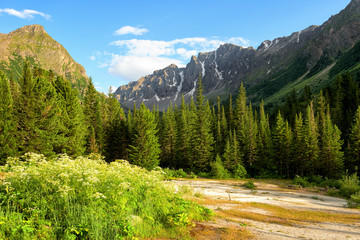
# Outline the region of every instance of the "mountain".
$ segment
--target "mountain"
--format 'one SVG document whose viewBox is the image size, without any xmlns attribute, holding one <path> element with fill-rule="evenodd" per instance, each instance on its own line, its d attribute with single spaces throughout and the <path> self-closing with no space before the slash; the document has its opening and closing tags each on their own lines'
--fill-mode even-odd
<svg viewBox="0 0 360 240">
<path fill-rule="evenodd" d="M 185 68 L 179 68 L 173 64 L 161 70 L 154 71 L 153 74 L 143 77 L 136 81 L 120 87 L 116 90 L 115 94 L 121 104 L 127 107 L 132 107 L 135 102 L 138 106 L 142 101 L 149 107 L 157 103 L 161 109 L 166 107 L 171 103 L 180 104 L 182 93 L 186 101 L 190 100 L 194 93 L 199 75 L 201 73 L 205 96 L 209 99 L 215 99 L 218 95 L 223 99 L 227 98 L 228 94 L 236 94 L 241 82 L 245 85 L 249 98 L 254 102 L 258 102 L 262 99 L 267 103 L 275 103 L 281 101 L 293 88 L 300 91 L 307 83 L 316 89 L 324 85 L 328 78 L 329 72 L 339 59 L 360 40 L 360 0 L 352 0 L 348 6 L 338 14 L 333 16 L 320 26 L 311 26 L 299 32 L 295 32 L 289 36 L 277 38 L 271 41 L 266 40 L 256 49 L 251 47 L 245 48 L 231 44 L 224 44 L 213 52 L 199 53 L 197 57 L 193 56 Z"/>
<path fill-rule="evenodd" d="M 74 61 L 74 60 L 63 46 L 52 38 L 44 29 L 41 25 L 28 25 L 6 34 L 0 33 L 0 69 L 11 75 L 13 77 L 17 78 L 21 76 L 23 64 L 26 59 L 34 65 L 47 70 L 52 70 L 54 73 L 67 78 L 78 90 L 82 91 L 86 86 L 88 79 L 84 67 Z"/>
</svg>

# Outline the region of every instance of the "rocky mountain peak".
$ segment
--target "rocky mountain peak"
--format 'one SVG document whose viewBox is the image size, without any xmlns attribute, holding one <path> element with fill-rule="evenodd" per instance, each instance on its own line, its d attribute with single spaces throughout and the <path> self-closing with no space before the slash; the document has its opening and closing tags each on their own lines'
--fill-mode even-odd
<svg viewBox="0 0 360 240">
<path fill-rule="evenodd" d="M 28 58 L 32 59 L 36 65 L 46 70 L 51 70 L 57 74 L 72 80 L 73 82 L 80 81 L 81 85 L 85 85 L 88 80 L 84 67 L 74 61 L 66 49 L 58 42 L 53 39 L 45 30 L 43 26 L 37 24 L 24 26 L 7 34 L 0 34 L 0 64 L 8 65 L 12 62 L 17 62 L 21 67 L 23 61 Z"/>
<path fill-rule="evenodd" d="M 196 56 L 192 56 L 185 68 L 176 68 L 171 65 L 165 69 L 156 71 L 151 75 L 146 76 L 140 87 L 135 83 L 131 83 L 124 87 L 119 88 L 116 92 L 119 100 L 124 106 L 132 107 L 135 102 L 138 106 L 142 101 L 150 107 L 155 104 L 165 108 L 171 103 L 180 104 L 182 94 L 187 102 L 194 96 L 200 73 L 201 74 L 205 97 L 213 100 L 218 96 L 225 98 L 230 94 L 236 94 L 241 83 L 245 84 L 249 98 L 255 101 L 266 100 L 276 93 L 284 94 L 283 88 L 297 80 L 299 85 L 309 73 L 316 74 L 330 66 L 340 56 L 360 40 L 360 0 L 352 0 L 350 4 L 338 14 L 331 17 L 320 26 L 313 25 L 303 30 L 294 32 L 288 36 L 279 37 L 272 40 L 264 40 L 256 50 L 252 47 L 246 48 L 229 43 L 223 44 L 217 49 L 213 51 L 200 53 Z"/>
<path fill-rule="evenodd" d="M 43 26 L 36 24 L 32 25 L 28 25 L 20 28 L 16 30 L 9 33 L 9 35 L 13 35 L 18 33 L 22 33 L 39 34 L 47 34 Z"/>
</svg>

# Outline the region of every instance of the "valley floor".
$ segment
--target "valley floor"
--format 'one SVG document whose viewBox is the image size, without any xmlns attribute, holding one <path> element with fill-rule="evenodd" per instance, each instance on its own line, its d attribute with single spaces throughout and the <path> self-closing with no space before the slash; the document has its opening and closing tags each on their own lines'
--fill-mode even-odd
<svg viewBox="0 0 360 240">
<path fill-rule="evenodd" d="M 186 179 L 173 181 L 179 186 L 188 185 L 195 189 L 194 200 L 214 210 L 216 216 L 212 221 L 205 223 L 198 223 L 192 231 L 192 236 L 196 239 L 298 239 L 360 239 L 360 210 L 346 208 L 346 200 L 334 197 L 326 196 L 321 189 L 294 189 L 289 182 L 277 180 L 263 180 L 255 181 L 256 190 L 248 190 L 241 185 L 246 181 L 224 180 L 208 180 L 202 179 L 190 180 Z"/>
</svg>

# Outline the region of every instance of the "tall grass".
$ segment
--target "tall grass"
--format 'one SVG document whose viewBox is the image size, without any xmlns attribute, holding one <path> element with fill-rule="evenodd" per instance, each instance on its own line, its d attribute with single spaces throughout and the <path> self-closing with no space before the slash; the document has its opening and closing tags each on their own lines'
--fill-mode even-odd
<svg viewBox="0 0 360 240">
<path fill-rule="evenodd" d="M 119 161 L 108 164 L 99 157 L 80 157 L 72 159 L 65 155 L 60 155 L 56 159 L 50 160 L 41 155 L 28 153 L 20 158 L 10 158 L 5 166 L 1 170 L 6 173 L 4 178 L 0 180 L 0 239 L 131 239 L 137 237 L 145 237 L 178 235 L 185 234 L 184 228 L 195 220 L 201 220 L 211 215 L 211 211 L 193 202 L 184 200 L 179 193 L 175 193 L 174 187 L 163 181 L 162 171 L 148 171 L 139 167 L 131 165 L 125 161 Z"/>
</svg>

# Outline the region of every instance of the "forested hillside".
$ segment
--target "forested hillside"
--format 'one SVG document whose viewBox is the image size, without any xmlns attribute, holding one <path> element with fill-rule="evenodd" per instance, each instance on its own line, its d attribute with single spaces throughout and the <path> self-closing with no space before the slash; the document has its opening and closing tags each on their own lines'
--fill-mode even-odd
<svg viewBox="0 0 360 240">
<path fill-rule="evenodd" d="M 0 113 L 0 143 L 1 161 L 4 165 L 8 156 L 19 156 L 27 152 L 41 153 L 49 157 L 63 152 L 71 156 L 95 153 L 104 155 L 109 162 L 119 159 L 125 159 L 131 163 L 151 169 L 159 165 L 166 168 L 179 169 L 204 174 L 221 169 L 230 176 L 237 177 L 251 176 L 256 177 L 286 177 L 320 175 L 324 177 L 339 177 L 346 169 L 353 173 L 360 164 L 360 119 L 358 75 L 349 73 L 337 75 L 334 83 L 326 88 L 318 95 L 312 95 L 308 86 L 300 97 L 295 91 L 287 97 L 287 102 L 272 112 L 266 112 L 263 102 L 256 110 L 247 100 L 245 87 L 241 86 L 238 96 L 233 103 L 231 95 L 225 105 L 220 98 L 213 107 L 205 99 L 200 75 L 195 95 L 196 99 L 187 104 L 183 100 L 180 106 L 171 106 L 162 112 L 155 108 L 150 111 L 144 104 L 125 113 L 111 91 L 108 97 L 98 95 L 91 80 L 83 100 L 79 100 L 77 92 L 67 80 L 50 72 L 31 66 L 27 62 L 19 82 L 13 80 L 3 73 L 0 74 Z"/>
</svg>

